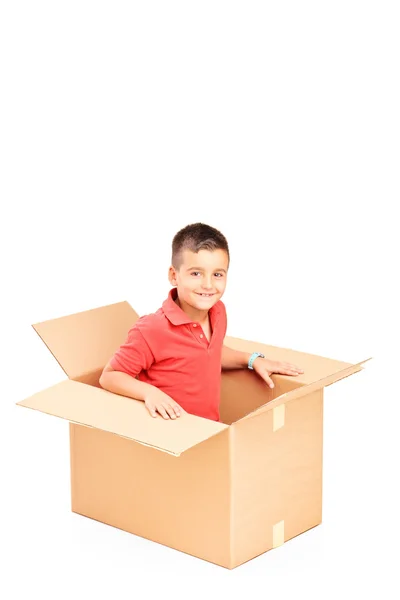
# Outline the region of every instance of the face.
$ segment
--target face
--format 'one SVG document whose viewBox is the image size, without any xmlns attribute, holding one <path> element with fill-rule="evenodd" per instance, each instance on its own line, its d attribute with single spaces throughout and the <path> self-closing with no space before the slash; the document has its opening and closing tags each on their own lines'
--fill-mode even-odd
<svg viewBox="0 0 400 600">
<path fill-rule="evenodd" d="M 213 251 L 205 250 L 201 250 L 197 253 L 187 250 L 183 250 L 183 262 L 177 272 L 171 265 L 169 273 L 169 280 L 171 284 L 177 287 L 178 293 L 180 300 L 197 309 L 202 310 L 208 310 L 219 301 L 225 290 L 227 280 L 228 264 L 228 255 L 224 250 L 218 249 Z"/>
</svg>

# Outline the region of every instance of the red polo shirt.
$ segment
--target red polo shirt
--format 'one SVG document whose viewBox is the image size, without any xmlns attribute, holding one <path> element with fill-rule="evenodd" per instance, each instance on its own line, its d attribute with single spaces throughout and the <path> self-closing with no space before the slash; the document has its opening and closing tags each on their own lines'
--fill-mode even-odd
<svg viewBox="0 0 400 600">
<path fill-rule="evenodd" d="M 199 323 L 191 320 L 186 314 L 174 301 L 177 295 L 177 288 L 172 288 L 162 306 L 156 312 L 140 317 L 128 333 L 126 342 L 119 348 L 110 361 L 110 365 L 114 370 L 124 372 L 140 380 L 155 386 L 170 396 L 187 412 L 212 420 L 219 421 L 220 386 L 221 382 L 221 359 L 222 347 L 227 328 L 227 317 L 224 303 L 220 300 L 209 311 L 212 334 L 209 343 Z"/>
</svg>

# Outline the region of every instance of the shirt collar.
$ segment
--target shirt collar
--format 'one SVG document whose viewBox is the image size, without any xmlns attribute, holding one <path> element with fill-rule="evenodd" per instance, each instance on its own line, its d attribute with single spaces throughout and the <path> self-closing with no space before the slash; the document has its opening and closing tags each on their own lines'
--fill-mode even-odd
<svg viewBox="0 0 400 600">
<path fill-rule="evenodd" d="M 171 288 L 171 290 L 169 291 L 167 299 L 163 302 L 162 307 L 164 313 L 169 320 L 173 325 L 177 325 L 188 324 L 193 322 L 188 316 L 175 302 L 177 295 L 177 288 Z M 209 310 L 210 316 L 215 317 L 219 312 L 219 301 Z"/>
</svg>

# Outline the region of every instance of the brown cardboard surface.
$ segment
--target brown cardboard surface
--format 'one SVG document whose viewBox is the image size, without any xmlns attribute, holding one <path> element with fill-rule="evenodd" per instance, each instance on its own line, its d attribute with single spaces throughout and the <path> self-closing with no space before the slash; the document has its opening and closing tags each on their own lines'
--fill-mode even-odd
<svg viewBox="0 0 400 600">
<path fill-rule="evenodd" d="M 106 432 L 70 424 L 71 454 L 72 511 L 211 562 L 230 568 L 230 497 L 229 444 L 228 437 L 229 429 L 184 453 L 178 458 Z"/>
<path fill-rule="evenodd" d="M 94 371 L 101 371 L 109 359 L 121 344 L 125 341 L 128 331 L 139 317 L 129 303 L 125 301 L 35 324 L 33 327 L 54 356 L 69 378 L 76 379 Z"/>
<path fill-rule="evenodd" d="M 273 525 L 273 548 L 275 548 L 279 546 L 284 544 L 285 539 L 284 526 L 284 520 Z"/>
<path fill-rule="evenodd" d="M 328 386 L 335 382 L 347 377 L 363 369 L 362 365 L 370 359 L 367 359 L 357 364 L 348 366 L 348 367 L 329 375 L 308 385 L 304 385 L 282 394 L 269 402 L 243 417 L 243 420 L 252 418 L 264 412 L 270 411 L 283 404 L 291 400 L 296 399 Z"/>
<path fill-rule="evenodd" d="M 151 417 L 143 402 L 118 395 L 96 387 L 70 380 L 65 380 L 16 404 L 30 408 L 77 423 L 119 435 L 168 453 L 178 456 L 183 452 L 226 429 L 227 425 L 185 413 L 175 420 L 164 420 L 161 416 Z"/>
<path fill-rule="evenodd" d="M 303 369 L 304 373 L 299 375 L 294 378 L 288 375 L 280 375 L 277 377 L 282 378 L 295 380 L 297 385 L 306 385 L 322 379 L 327 376 L 352 366 L 352 364 L 336 360 L 294 350 L 263 344 L 257 341 L 250 341 L 239 338 L 226 336 L 224 344 L 234 349 L 246 352 L 260 351 L 269 359 L 276 361 L 280 361 L 292 363 Z"/>
<path fill-rule="evenodd" d="M 262 378 L 249 369 L 240 369 L 236 370 L 222 371 L 221 386 L 220 417 L 222 422 L 231 424 L 239 420 L 255 410 L 279 397 L 285 393 L 298 388 L 300 384 L 293 377 L 289 378 L 278 376 L 274 376 L 275 387 L 271 389 Z"/>
<path fill-rule="evenodd" d="M 322 470 L 323 388 L 362 369 L 363 362 L 352 364 L 233 337 L 225 337 L 224 343 L 234 349 L 251 352 L 258 350 L 273 360 L 296 363 L 305 373 L 296 377 L 273 374 L 275 386 L 272 390 L 253 370 L 241 369 L 221 372 L 221 423 L 186 414 L 175 420 L 151 417 L 143 402 L 109 392 L 100 387 L 98 381 L 102 369 L 127 335 L 138 316 L 127 301 L 34 325 L 36 330 L 70 378 L 17 404 L 69 420 L 71 452 L 71 499 L 73 511 L 226 567 L 233 568 L 321 523 L 322 507 Z"/>
<path fill-rule="evenodd" d="M 236 566 L 290 539 L 320 523 L 322 519 L 322 454 L 323 432 L 323 390 L 318 390 L 299 399 L 293 399 L 285 405 L 285 425 L 274 432 L 273 411 L 262 413 L 250 420 L 243 419 L 229 427 L 232 438 L 231 456 L 232 488 L 232 563 Z M 284 526 L 275 527 L 284 520 Z"/>
</svg>

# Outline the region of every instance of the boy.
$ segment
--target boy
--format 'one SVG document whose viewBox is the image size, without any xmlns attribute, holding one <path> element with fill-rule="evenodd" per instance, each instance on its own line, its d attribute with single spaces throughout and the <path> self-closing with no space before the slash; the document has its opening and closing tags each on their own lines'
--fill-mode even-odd
<svg viewBox="0 0 400 600">
<path fill-rule="evenodd" d="M 259 353 L 240 352 L 223 345 L 227 324 L 225 305 L 221 300 L 225 290 L 230 259 L 227 240 L 219 230 L 202 223 L 195 223 L 182 228 L 174 237 L 172 244 L 172 263 L 169 269 L 168 277 L 172 287 L 167 298 L 156 312 L 140 317 L 128 333 L 126 342 L 120 347 L 105 367 L 100 378 L 100 386 L 112 392 L 144 401 L 149 412 L 154 418 L 158 412 L 164 419 L 176 419 L 184 412 L 219 421 L 219 409 L 221 369 L 251 368 L 272 387 L 271 372 L 296 376 L 304 371 L 292 364 L 270 361 Z"/>
</svg>

